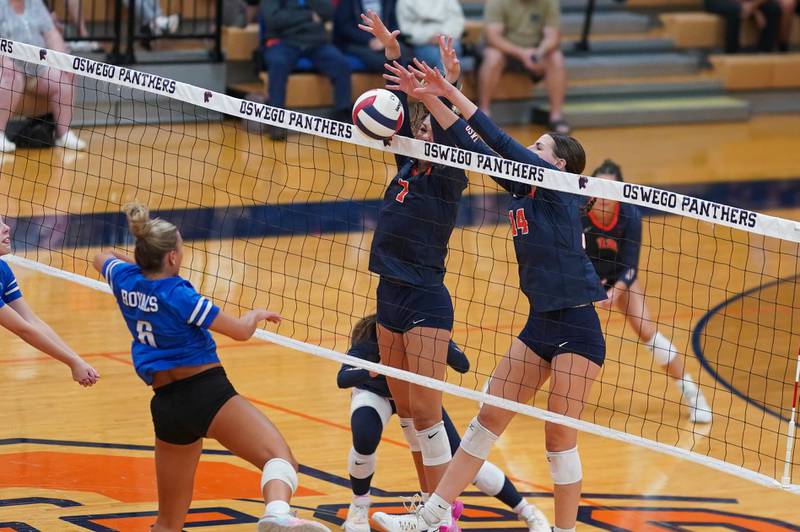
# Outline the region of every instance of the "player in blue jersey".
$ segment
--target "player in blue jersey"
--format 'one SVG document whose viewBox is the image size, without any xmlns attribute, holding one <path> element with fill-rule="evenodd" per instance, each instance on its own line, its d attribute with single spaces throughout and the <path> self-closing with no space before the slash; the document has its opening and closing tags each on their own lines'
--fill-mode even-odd
<svg viewBox="0 0 800 532">
<path fill-rule="evenodd" d="M 260 321 L 279 322 L 281 316 L 264 309 L 252 310 L 237 318 L 223 312 L 179 275 L 183 254 L 183 240 L 175 225 L 161 219 L 150 219 L 148 210 L 139 203 L 125 206 L 129 227 L 135 239 L 135 262 L 117 252 L 104 252 L 95 257 L 94 266 L 109 283 L 133 339 L 131 348 L 134 367 L 140 378 L 155 390 L 150 406 L 156 438 L 155 453 L 159 506 L 157 521 L 151 528 L 152 532 L 182 531 L 192 495 L 194 475 L 201 452 L 203 437 L 214 438 L 232 452 L 262 470 L 261 490 L 266 502 L 265 514 L 258 522 L 259 532 L 289 530 L 297 532 L 328 531 L 327 526 L 296 518 L 290 511 L 289 501 L 298 484 L 298 465 L 282 435 L 268 419 L 235 391 L 221 366 L 210 330 L 240 341 L 250 339 Z"/>
<path fill-rule="evenodd" d="M 86 387 L 95 384 L 100 377 L 97 371 L 88 364 L 67 345 L 54 330 L 38 317 L 26 302 L 13 272 L 5 261 L 0 260 L 0 325 L 13 333 L 35 348 L 68 366 L 71 371 L 73 380 Z M 11 229 L 0 216 L 0 257 L 12 253 Z"/>
<path fill-rule="evenodd" d="M 369 510 L 371 502 L 369 494 L 372 478 L 376 468 L 376 451 L 389 418 L 397 411 L 384 376 L 343 363 L 337 377 L 337 383 L 340 388 L 353 388 L 351 402 L 351 414 L 352 446 L 349 453 L 348 468 L 353 496 L 343 528 L 347 532 L 369 532 Z M 508 506 L 535 532 L 545 527 L 549 531 L 549 524 L 540 510 L 522 497 L 516 488 L 497 466 L 487 460 L 472 481 L 481 491 L 499 500 Z M 360 319 L 353 329 L 348 355 L 372 362 L 380 362 L 377 340 L 376 314 Z M 469 371 L 469 361 L 459 347 L 451 339 L 446 364 L 460 373 Z M 456 452 L 461 440 L 449 416 L 443 407 L 442 418 L 452 453 Z M 408 442 L 412 453 L 419 453 L 419 442 L 414 438 Z M 453 511 L 456 519 L 460 513 L 460 508 Z M 422 493 L 422 501 L 427 500 L 427 494 Z"/>
<path fill-rule="evenodd" d="M 444 283 L 445 265 L 449 239 L 454 228 L 461 196 L 468 183 L 465 171 L 397 155 L 397 172 L 387 187 L 379 213 L 370 253 L 369 270 L 380 276 L 377 292 L 377 324 L 379 349 L 383 363 L 429 377 L 443 379 L 454 316 L 452 300 Z M 417 464 L 422 491 L 427 492 L 437 484 L 451 458 L 451 453 L 442 419 L 442 396 L 440 391 L 390 378 L 388 382 L 403 426 L 418 439 L 421 452 L 413 456 L 423 464 Z M 455 140 L 428 114 L 413 123 L 405 119 L 399 135 L 451 145 Z M 390 32 L 374 12 L 368 12 L 360 26 L 383 44 L 387 61 L 400 59 L 400 49 L 397 39 L 398 31 Z M 454 54 L 444 59 L 447 81 L 455 83 L 460 75 L 460 66 Z M 394 91 L 402 103 L 406 118 L 410 117 L 407 94 Z"/>
<path fill-rule="evenodd" d="M 605 342 L 593 302 L 607 298 L 598 277 L 583 248 L 579 206 L 585 202 L 575 195 L 538 188 L 531 184 L 501 179 L 494 179 L 511 194 L 509 216 L 519 268 L 520 287 L 529 300 L 531 309 L 527 323 L 495 370 L 488 386 L 489 394 L 526 404 L 549 377 L 548 409 L 552 412 L 574 418 L 580 418 L 586 397 L 605 360 Z M 394 75 L 387 78 L 394 86 L 419 97 L 441 125 L 458 139 L 459 146 L 488 155 L 496 154 L 507 159 L 550 169 L 580 174 L 585 167 L 585 153 L 580 143 L 571 137 L 554 133 L 544 134 L 529 148 L 521 145 L 500 129 L 455 87 L 445 81 L 437 71 L 418 63 L 415 73 L 425 81 L 424 88 L 413 73 L 395 64 L 391 69 Z M 513 412 L 484 403 L 478 415 L 470 424 L 458 451 L 429 501 L 413 514 L 398 517 L 376 512 L 374 520 L 390 532 L 434 529 L 446 521 L 450 505 L 472 479 L 488 456 L 490 449 L 514 416 Z M 574 532 L 581 489 L 582 470 L 577 448 L 577 430 L 547 421 L 545 427 L 547 456 L 554 484 L 555 532 Z M 457 107 L 474 131 L 465 130 L 464 122 L 439 100 L 443 96 Z M 486 143 L 478 142 L 476 131 Z"/>
<path fill-rule="evenodd" d="M 687 406 L 690 421 L 709 424 L 712 420 L 712 413 L 702 392 L 692 378 L 686 371 L 683 357 L 668 338 L 659 332 L 645 301 L 643 289 L 637 278 L 642 230 L 641 214 L 636 206 L 618 201 L 596 198 L 591 200 L 582 221 L 586 238 L 586 250 L 607 292 L 608 298 L 597 306 L 608 309 L 615 307 L 624 313 L 628 322 L 633 328 L 640 340 L 652 354 L 655 362 L 666 370 L 667 374 L 675 380 L 681 394 L 681 402 Z M 623 181 L 621 168 L 611 160 L 606 160 L 592 173 L 595 177 L 619 181 Z"/>
</svg>

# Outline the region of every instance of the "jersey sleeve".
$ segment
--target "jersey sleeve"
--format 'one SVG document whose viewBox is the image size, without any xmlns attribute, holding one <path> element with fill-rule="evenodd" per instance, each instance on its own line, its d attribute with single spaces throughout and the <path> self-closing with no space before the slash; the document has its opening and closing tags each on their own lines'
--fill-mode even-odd
<svg viewBox="0 0 800 532">
<path fill-rule="evenodd" d="M 6 304 L 16 300 L 23 296 L 12 270 L 4 261 L 0 261 L 0 289 L 3 293 L 0 293 L 0 308 Z"/>
<path fill-rule="evenodd" d="M 115 257 L 111 257 L 104 262 L 101 271 L 103 277 L 105 278 L 113 292 L 115 291 L 115 280 L 119 280 L 123 276 L 125 272 L 130 270 L 134 266 Z"/>
<path fill-rule="evenodd" d="M 642 224 L 640 212 L 636 207 L 631 206 L 627 214 L 624 238 L 623 237 L 619 259 L 620 263 L 626 268 L 620 278 L 629 288 L 637 276 L 642 234 Z"/>
<path fill-rule="evenodd" d="M 184 282 L 172 290 L 169 299 L 169 304 L 179 317 L 184 320 L 187 324 L 204 329 L 208 329 L 221 310 L 207 298 L 198 293 L 188 282 Z"/>
<path fill-rule="evenodd" d="M 339 388 L 348 388 L 357 386 L 366 382 L 371 378 L 368 370 L 360 368 L 344 363 L 341 367 L 337 376 L 337 384 Z M 377 354 L 377 345 L 372 342 L 363 342 L 355 344 L 348 350 L 347 355 L 364 360 L 375 362 L 379 362 L 379 357 Z"/>
</svg>

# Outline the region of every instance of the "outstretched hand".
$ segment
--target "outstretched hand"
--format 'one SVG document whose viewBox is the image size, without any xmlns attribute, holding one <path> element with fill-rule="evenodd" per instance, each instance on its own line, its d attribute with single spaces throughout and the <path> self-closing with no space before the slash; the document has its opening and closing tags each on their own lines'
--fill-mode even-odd
<svg viewBox="0 0 800 532">
<path fill-rule="evenodd" d="M 100 377 L 99 373 L 91 366 L 81 359 L 80 359 L 71 365 L 72 376 L 74 381 L 85 387 L 89 387 L 96 383 Z"/>
<path fill-rule="evenodd" d="M 422 85 L 413 72 L 405 68 L 396 61 L 393 61 L 391 64 L 387 63 L 384 67 L 393 74 L 383 74 L 384 79 L 387 81 L 386 85 L 386 89 L 391 90 L 399 90 L 411 96 L 415 96 L 414 91 Z"/>
<path fill-rule="evenodd" d="M 265 320 L 272 323 L 280 323 L 282 319 L 278 313 L 273 312 L 266 309 L 254 309 L 248 312 L 257 323 Z"/>
<path fill-rule="evenodd" d="M 461 67 L 459 58 L 453 46 L 453 39 L 442 35 L 439 38 L 439 45 L 441 61 L 445 71 L 445 79 L 451 83 L 455 83 L 460 78 L 461 72 Z"/>
<path fill-rule="evenodd" d="M 418 87 L 413 90 L 413 96 L 420 98 L 427 96 L 446 97 L 449 92 L 453 87 L 441 74 L 438 69 L 432 68 L 425 63 L 414 58 L 414 66 L 409 66 L 409 71 L 415 75 L 418 80 L 422 82 Z"/>
<path fill-rule="evenodd" d="M 375 12 L 370 10 L 365 14 L 361 14 L 362 23 L 358 25 L 360 29 L 372 35 L 376 40 L 380 42 L 383 47 L 386 51 L 387 57 L 391 55 L 398 57 L 400 56 L 400 47 L 397 38 L 400 33 L 399 30 L 391 31 L 390 32 L 379 16 Z"/>
</svg>

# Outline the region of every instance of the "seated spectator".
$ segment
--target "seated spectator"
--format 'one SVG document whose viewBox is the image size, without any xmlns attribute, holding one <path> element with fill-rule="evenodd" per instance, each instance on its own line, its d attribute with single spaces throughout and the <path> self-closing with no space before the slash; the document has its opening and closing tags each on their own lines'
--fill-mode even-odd
<svg viewBox="0 0 800 532">
<path fill-rule="evenodd" d="M 177 32 L 180 22 L 180 18 L 178 14 L 173 14 L 166 17 L 161 8 L 160 0 L 138 0 L 135 4 L 136 16 L 144 32 L 154 36 Z"/>
<path fill-rule="evenodd" d="M 362 23 L 361 14 L 365 14 L 369 11 L 373 11 L 383 20 L 390 31 L 398 30 L 398 23 L 396 13 L 396 0 L 340 0 L 335 12 L 333 37 L 335 45 L 344 52 L 359 59 L 365 66 L 367 72 L 383 72 L 385 59 L 383 47 L 379 40 L 360 29 L 358 25 Z"/>
<path fill-rule="evenodd" d="M 56 122 L 56 134 L 55 145 L 69 149 L 82 150 L 86 148 L 86 143 L 76 136 L 69 128 L 72 117 L 73 87 L 73 75 L 41 65 L 10 59 L 4 55 L 0 61 L 0 152 L 13 152 L 17 146 L 7 138 L 5 133 L 11 114 L 23 99 L 27 77 L 36 77 L 35 87 L 37 92 L 48 97 L 49 105 Z M 54 25 L 51 15 L 41 0 L 0 0 L 0 34 L 5 38 L 43 48 L 66 52 L 66 48 L 63 38 Z"/>
<path fill-rule="evenodd" d="M 460 0 L 438 0 L 434 2 L 430 0 L 397 0 L 397 16 L 400 29 L 403 35 L 407 37 L 409 43 L 413 48 L 413 55 L 417 58 L 424 61 L 432 67 L 438 67 L 443 73 L 439 47 L 439 37 L 443 35 L 453 39 L 453 48 L 460 57 L 462 50 L 460 40 L 464 32 L 465 19 Z"/>
<path fill-rule="evenodd" d="M 268 104 L 277 107 L 285 107 L 286 89 L 289 75 L 295 67 L 297 60 L 302 57 L 309 58 L 314 67 L 331 79 L 334 89 L 335 118 L 342 120 L 349 120 L 351 103 L 351 70 L 349 62 L 339 49 L 331 44 L 324 26 L 324 21 L 331 20 L 334 10 L 330 0 L 261 0 L 261 15 L 264 27 L 265 41 L 264 57 L 269 76 L 268 91 Z M 284 130 L 273 128 L 270 135 L 275 139 L 283 139 L 286 134 Z"/>
<path fill-rule="evenodd" d="M 795 14 L 800 15 L 800 1 L 796 0 L 779 0 L 781 11 L 780 25 L 778 43 L 779 51 L 784 52 L 788 52 L 790 43 L 793 20 Z"/>
<path fill-rule="evenodd" d="M 560 49 L 560 8 L 557 0 L 487 0 L 485 7 L 485 31 L 486 45 L 479 73 L 479 106 L 487 114 L 496 89 L 503 73 L 506 68 L 526 73 L 536 82 L 545 80 L 550 105 L 549 128 L 554 132 L 566 134 L 571 131 L 562 114 L 566 90 L 566 69 L 563 55 Z"/>
<path fill-rule="evenodd" d="M 781 12 L 778 0 L 704 0 L 705 9 L 709 12 L 720 15 L 725 18 L 725 53 L 737 53 L 740 49 L 740 32 L 742 21 L 752 18 L 761 33 L 758 45 L 758 50 L 764 52 L 771 52 L 776 48 Z"/>
</svg>

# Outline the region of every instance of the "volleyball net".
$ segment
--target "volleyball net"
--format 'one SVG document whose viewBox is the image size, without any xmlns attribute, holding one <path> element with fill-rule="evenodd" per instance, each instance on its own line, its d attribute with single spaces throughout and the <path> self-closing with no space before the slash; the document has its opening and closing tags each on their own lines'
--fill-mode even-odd
<svg viewBox="0 0 800 532">
<path fill-rule="evenodd" d="M 799 338 L 793 327 L 800 317 L 797 288 L 800 223 L 650 187 L 558 172 L 426 142 L 396 137 L 389 146 L 361 135 L 353 125 L 242 100 L 163 77 L 0 39 L 4 77 L 28 71 L 28 85 L 8 84 L 1 102 L 23 102 L 19 110 L 34 113 L 42 103 L 31 96 L 43 76 L 72 87 L 75 131 L 89 144 L 86 150 L 20 148 L 2 156 L 0 189 L 6 220 L 13 229 L 15 261 L 91 287 L 107 290 L 89 264 L 99 248 L 133 249 L 121 206 L 136 199 L 179 227 L 185 242 L 184 274 L 199 291 L 233 314 L 260 306 L 279 312 L 284 319 L 275 332 L 258 331 L 258 337 L 284 346 L 420 384 L 701 463 L 766 485 L 799 492 L 800 460 L 794 436 Z M 714 421 L 703 425 L 687 420 L 679 391 L 618 309 L 598 310 L 607 342 L 607 360 L 587 399 L 579 421 L 547 412 L 547 384 L 527 403 L 490 396 L 481 391 L 529 315 L 529 301 L 520 290 L 512 232 L 528 230 L 509 209 L 509 194 L 498 187 L 490 175 L 539 187 L 636 205 L 644 210 L 638 276 L 656 326 L 675 348 L 708 400 Z M 370 247 L 386 185 L 396 173 L 394 154 L 464 169 L 469 178 L 450 243 L 445 281 L 456 309 L 453 338 L 470 359 L 471 369 L 464 375 L 450 370 L 442 381 L 345 356 L 353 324 L 376 309 L 377 276 L 368 271 Z M 263 125 L 283 127 L 291 132 L 286 142 L 272 142 L 258 130 Z M 17 127 L 21 147 L 37 119 Z M 417 220 L 419 232 L 430 230 L 425 220 Z"/>
</svg>

